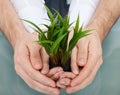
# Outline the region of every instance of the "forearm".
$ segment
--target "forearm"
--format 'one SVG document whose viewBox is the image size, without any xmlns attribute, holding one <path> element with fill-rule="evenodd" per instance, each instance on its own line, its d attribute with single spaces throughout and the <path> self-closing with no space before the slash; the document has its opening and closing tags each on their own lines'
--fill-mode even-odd
<svg viewBox="0 0 120 95">
<path fill-rule="evenodd" d="M 103 42 L 103 41 L 107 35 L 109 31 L 115 22 L 119 17 L 120 15 L 120 9 L 119 11 L 120 7 L 120 0 L 113 0 L 115 1 L 111 0 L 101 0 L 92 18 L 88 26 L 89 27 L 97 30 L 98 33 L 100 37 L 101 42 Z"/>
<path fill-rule="evenodd" d="M 20 34 L 21 36 L 23 32 L 25 32 L 24 28 L 21 23 L 15 11 L 14 10 L 14 9 L 11 4 L 9 0 L 0 0 L 0 15 L 1 13 L 0 18 L 0 27 L 2 31 L 5 35 L 13 47 L 14 47 L 16 39 L 18 39 L 19 36 L 20 38 Z"/>
</svg>

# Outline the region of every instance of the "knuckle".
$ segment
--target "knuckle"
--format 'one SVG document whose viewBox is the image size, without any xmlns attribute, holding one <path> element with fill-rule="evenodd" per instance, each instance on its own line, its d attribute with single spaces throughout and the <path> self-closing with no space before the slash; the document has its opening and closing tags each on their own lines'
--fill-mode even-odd
<svg viewBox="0 0 120 95">
<path fill-rule="evenodd" d="M 103 59 L 101 57 L 100 64 L 101 66 L 103 63 Z"/>
<path fill-rule="evenodd" d="M 75 92 L 79 90 L 81 88 L 79 87 L 77 88 L 73 88 L 72 91 Z"/>
<path fill-rule="evenodd" d="M 31 63 L 35 65 L 37 62 L 37 64 L 41 64 L 42 63 L 40 59 L 36 58 L 35 58 L 31 60 Z"/>
<path fill-rule="evenodd" d="M 89 52 L 90 57 L 91 56 L 95 56 L 93 57 L 98 58 L 102 57 L 102 53 L 97 51 L 95 52 L 96 51 L 92 52 Z"/>
<path fill-rule="evenodd" d="M 21 62 L 21 58 L 19 56 L 15 56 L 14 60 L 15 64 L 19 64 Z"/>
<path fill-rule="evenodd" d="M 46 89 L 48 94 L 49 92 L 50 94 L 50 89 L 48 90 L 46 88 L 45 86 L 42 86 L 41 90 L 44 91 L 46 91 Z"/>
<path fill-rule="evenodd" d="M 91 69 L 89 69 L 85 71 L 84 76 L 84 77 L 88 77 L 91 72 Z"/>
<path fill-rule="evenodd" d="M 87 53 L 87 51 L 83 49 L 80 49 L 79 52 L 79 54 L 83 55 L 82 54 L 86 55 Z"/>
<path fill-rule="evenodd" d="M 92 84 L 94 80 L 94 76 L 91 76 L 89 80 L 88 85 Z"/>
<path fill-rule="evenodd" d="M 27 72 L 30 77 L 34 80 L 35 78 L 34 73 L 33 75 L 32 71 L 28 72 Z"/>
<path fill-rule="evenodd" d="M 96 56 L 97 54 L 97 52 L 95 52 L 89 51 L 89 56 Z"/>
<path fill-rule="evenodd" d="M 35 88 L 37 87 L 34 81 L 30 80 L 28 80 L 27 83 L 28 86 L 33 89 L 37 89 Z"/>
<path fill-rule="evenodd" d="M 92 80 L 87 84 L 90 85 L 93 83 L 93 80 Z"/>
<path fill-rule="evenodd" d="M 15 63 L 14 67 L 17 74 L 19 75 L 19 71 L 20 67 L 16 64 Z"/>
<path fill-rule="evenodd" d="M 101 54 L 103 53 L 99 52 L 96 54 L 100 57 L 103 55 Z"/>
<path fill-rule="evenodd" d="M 28 86 L 33 89 L 35 89 L 35 87 L 33 83 L 28 83 Z"/>
</svg>

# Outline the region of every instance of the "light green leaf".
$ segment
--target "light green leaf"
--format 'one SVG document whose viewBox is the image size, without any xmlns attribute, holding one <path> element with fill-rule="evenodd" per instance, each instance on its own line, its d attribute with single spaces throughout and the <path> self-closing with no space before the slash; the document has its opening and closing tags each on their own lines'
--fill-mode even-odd
<svg viewBox="0 0 120 95">
<path fill-rule="evenodd" d="M 65 34 L 60 37 L 54 42 L 52 47 L 51 50 L 52 53 L 55 54 L 57 53 L 59 45 L 60 45 L 60 43 L 62 40 L 67 34 L 68 33 Z"/>
<path fill-rule="evenodd" d="M 53 14 L 52 13 L 49 8 L 45 5 L 44 5 L 50 18 L 50 21 L 53 22 L 54 18 Z"/>
<path fill-rule="evenodd" d="M 79 14 L 76 22 L 75 29 L 74 29 L 76 33 L 78 30 L 79 32 Z"/>
</svg>

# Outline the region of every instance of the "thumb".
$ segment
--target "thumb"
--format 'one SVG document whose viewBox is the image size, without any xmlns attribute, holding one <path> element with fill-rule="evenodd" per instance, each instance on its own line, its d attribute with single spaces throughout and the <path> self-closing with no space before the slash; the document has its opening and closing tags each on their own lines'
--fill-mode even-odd
<svg viewBox="0 0 120 95">
<path fill-rule="evenodd" d="M 76 47 L 72 50 L 71 57 L 71 69 L 73 73 L 77 75 L 78 73 L 79 75 L 79 68 L 77 64 L 77 48 Z"/>
<path fill-rule="evenodd" d="M 40 54 L 40 52 L 39 52 L 41 47 L 35 44 L 30 46 L 29 45 L 30 57 L 31 63 L 33 67 L 33 68 L 38 70 L 42 69 L 42 62 Z"/>
<path fill-rule="evenodd" d="M 81 67 L 86 65 L 88 53 L 88 45 L 86 40 L 83 40 L 86 38 L 81 39 L 78 43 L 77 46 L 78 49 L 77 50 L 77 65 Z M 86 43 L 85 44 L 85 42 L 86 42 Z"/>
<path fill-rule="evenodd" d="M 40 52 L 41 54 L 42 61 L 43 65 L 41 72 L 43 74 L 47 74 L 49 71 L 49 57 L 44 48 L 42 47 Z"/>
</svg>

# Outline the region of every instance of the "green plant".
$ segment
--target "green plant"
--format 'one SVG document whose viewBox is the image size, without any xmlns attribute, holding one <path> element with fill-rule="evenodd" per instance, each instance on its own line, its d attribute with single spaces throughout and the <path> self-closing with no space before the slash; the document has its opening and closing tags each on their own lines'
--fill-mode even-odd
<svg viewBox="0 0 120 95">
<path fill-rule="evenodd" d="M 46 5 L 45 7 L 48 13 L 50 19 L 48 20 L 52 23 L 49 25 L 44 24 L 45 28 L 46 26 L 48 30 L 47 31 L 43 31 L 34 23 L 30 21 L 26 20 L 23 20 L 29 23 L 33 26 L 33 29 L 37 32 L 38 32 L 39 36 L 38 34 L 38 44 L 42 45 L 45 49 L 48 55 L 49 55 L 52 62 L 54 64 L 61 63 L 59 64 L 65 65 L 65 64 L 70 58 L 71 52 L 74 47 L 79 39 L 83 37 L 88 35 L 90 31 L 91 30 L 83 30 L 83 29 L 82 25 L 79 29 L 79 16 L 78 16 L 74 30 L 73 36 L 71 40 L 70 40 L 68 44 L 68 37 L 70 33 L 70 31 L 68 30 L 73 23 L 69 23 L 69 16 L 67 15 L 64 17 L 62 17 L 58 11 L 54 10 L 54 15 Z"/>
</svg>

